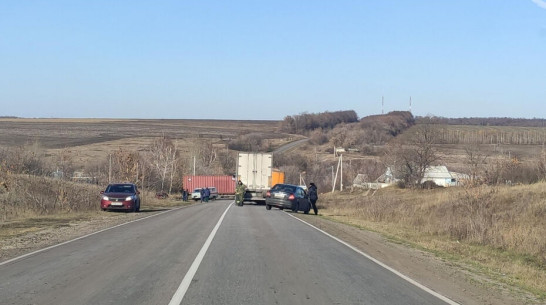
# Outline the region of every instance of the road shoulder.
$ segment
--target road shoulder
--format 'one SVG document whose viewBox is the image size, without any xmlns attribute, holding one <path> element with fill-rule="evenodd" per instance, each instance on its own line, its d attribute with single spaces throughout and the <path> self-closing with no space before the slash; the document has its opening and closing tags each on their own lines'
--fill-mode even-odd
<svg viewBox="0 0 546 305">
<path fill-rule="evenodd" d="M 522 291 L 518 291 L 480 275 L 478 270 L 470 266 L 440 258 L 428 252 L 416 249 L 408 245 L 392 242 L 380 234 L 364 230 L 356 227 L 313 215 L 293 214 L 295 216 L 320 229 L 348 243 L 394 269 L 435 291 L 461 304 L 475 305 L 482 304 L 514 305 L 529 304 L 540 304 L 533 296 Z"/>
</svg>

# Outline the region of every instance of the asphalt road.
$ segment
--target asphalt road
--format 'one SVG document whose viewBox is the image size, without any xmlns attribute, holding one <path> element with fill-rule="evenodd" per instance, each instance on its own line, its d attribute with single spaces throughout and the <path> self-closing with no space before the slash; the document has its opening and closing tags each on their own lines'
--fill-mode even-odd
<svg viewBox="0 0 546 305">
<path fill-rule="evenodd" d="M 305 143 L 310 139 L 306 138 L 305 139 L 301 139 L 284 145 L 280 147 L 273 151 L 274 154 L 277 154 L 285 152 L 295 148 Z"/>
<path fill-rule="evenodd" d="M 19 259 L 0 264 L 0 304 L 264 304 L 446 304 L 444 301 L 396 275 L 347 246 L 298 220 L 288 213 L 274 209 L 267 211 L 264 206 L 247 205 L 243 207 L 231 206 L 231 201 L 220 200 L 174 210 L 120 226 Z"/>
</svg>

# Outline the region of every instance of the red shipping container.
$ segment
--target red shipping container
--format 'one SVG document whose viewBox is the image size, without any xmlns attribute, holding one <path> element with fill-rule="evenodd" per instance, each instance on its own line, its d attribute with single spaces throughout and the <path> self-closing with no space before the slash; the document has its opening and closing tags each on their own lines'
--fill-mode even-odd
<svg viewBox="0 0 546 305">
<path fill-rule="evenodd" d="M 235 177 L 231 176 L 199 176 L 187 175 L 183 177 L 182 186 L 183 188 L 188 190 L 191 194 L 195 188 L 216 187 L 219 195 L 231 195 L 235 194 L 236 181 Z"/>
</svg>

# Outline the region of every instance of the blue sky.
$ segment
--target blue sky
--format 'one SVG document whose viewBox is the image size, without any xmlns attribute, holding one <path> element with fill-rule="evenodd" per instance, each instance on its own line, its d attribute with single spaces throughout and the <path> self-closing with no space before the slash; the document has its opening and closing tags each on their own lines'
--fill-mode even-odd
<svg viewBox="0 0 546 305">
<path fill-rule="evenodd" d="M 283 1 L 75 1 L 2 0 L 0 4 L 0 114 L 24 117 L 248 119 L 281 119 L 287 115 L 311 112 L 355 110 L 360 117 L 382 113 L 381 99 L 384 95 L 384 111 L 408 110 L 411 95 L 413 115 L 434 115 L 448 117 L 503 117 L 546 118 L 546 0 L 379 1 Z"/>
</svg>

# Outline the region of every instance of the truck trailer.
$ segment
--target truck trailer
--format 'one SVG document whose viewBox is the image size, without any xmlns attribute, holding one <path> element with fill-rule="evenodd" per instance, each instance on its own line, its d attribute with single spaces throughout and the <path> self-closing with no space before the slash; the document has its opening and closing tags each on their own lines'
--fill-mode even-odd
<svg viewBox="0 0 546 305">
<path fill-rule="evenodd" d="M 229 197 L 234 196 L 235 192 L 235 188 L 236 180 L 234 176 L 228 175 L 215 176 L 213 175 L 208 176 L 204 175 L 200 176 L 196 175 L 184 175 L 182 183 L 182 188 L 188 190 L 191 194 L 196 188 L 214 187 L 216 188 L 220 197 Z"/>
<path fill-rule="evenodd" d="M 265 204 L 265 194 L 272 186 L 278 183 L 284 183 L 284 172 L 273 169 L 273 155 L 269 153 L 244 153 L 242 152 L 238 154 L 237 165 L 237 180 L 240 180 L 247 188 L 244 200 L 247 201 L 252 201 L 261 204 Z"/>
</svg>

